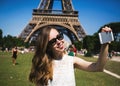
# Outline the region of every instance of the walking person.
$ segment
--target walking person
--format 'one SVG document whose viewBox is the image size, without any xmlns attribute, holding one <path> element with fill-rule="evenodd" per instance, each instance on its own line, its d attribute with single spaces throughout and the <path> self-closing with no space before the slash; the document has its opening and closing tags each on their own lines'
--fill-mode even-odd
<svg viewBox="0 0 120 86">
<path fill-rule="evenodd" d="M 29 80 L 35 84 L 37 86 L 73 86 L 77 85 L 75 83 L 74 68 L 77 68 L 86 71 L 93 71 L 91 72 L 103 71 L 105 65 L 107 61 L 108 49 L 109 45 L 108 43 L 104 44 L 101 45 L 101 48 L 99 57 L 96 63 L 86 61 L 80 58 L 75 56 L 74 58 L 65 54 L 64 53 L 64 48 L 65 50 L 64 43 L 64 38 L 62 33 L 58 31 L 56 27 L 48 26 L 40 29 L 40 31 L 36 44 L 36 50 L 34 56 L 32 60 L 32 64 L 31 71 L 29 76 Z M 112 30 L 108 27 L 104 27 L 106 28 L 102 28 L 102 31 L 108 32 Z"/>
<path fill-rule="evenodd" d="M 16 65 L 17 54 L 18 52 L 17 47 L 14 47 L 12 50 L 12 61 L 13 65 Z"/>
</svg>

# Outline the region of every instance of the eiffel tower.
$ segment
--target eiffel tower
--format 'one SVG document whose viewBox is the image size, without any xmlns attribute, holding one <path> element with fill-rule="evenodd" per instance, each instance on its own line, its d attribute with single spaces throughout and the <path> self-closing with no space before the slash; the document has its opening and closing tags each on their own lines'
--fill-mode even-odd
<svg viewBox="0 0 120 86">
<path fill-rule="evenodd" d="M 57 27 L 58 30 L 62 32 L 69 37 L 72 43 L 75 41 L 79 41 L 85 37 L 86 35 L 85 31 L 84 30 L 80 24 L 78 17 L 78 11 L 74 11 L 72 4 L 72 1 L 70 0 L 58 0 L 56 1 L 60 1 L 62 6 L 62 10 L 53 10 L 53 5 L 55 0 L 41 0 L 39 5 L 37 9 L 33 9 L 32 17 L 32 21 L 31 19 L 30 21 L 24 29 L 19 36 L 20 38 L 24 39 L 25 42 L 31 41 L 35 40 L 39 33 L 40 29 L 41 28 L 45 26 L 51 25 Z"/>
</svg>

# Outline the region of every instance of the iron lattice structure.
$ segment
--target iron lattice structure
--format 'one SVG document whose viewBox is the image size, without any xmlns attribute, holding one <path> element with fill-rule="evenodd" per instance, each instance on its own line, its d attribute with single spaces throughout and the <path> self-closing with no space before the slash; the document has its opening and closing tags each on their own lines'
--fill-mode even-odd
<svg viewBox="0 0 120 86">
<path fill-rule="evenodd" d="M 84 37 L 86 36 L 86 34 L 79 21 L 78 16 L 78 11 L 74 11 L 72 4 L 72 1 L 70 0 L 58 0 L 56 1 L 60 1 L 62 6 L 62 10 L 52 10 L 53 8 L 53 4 L 55 0 L 41 0 L 41 1 L 37 9 L 33 9 L 32 18 L 24 29 L 19 36 L 21 38 L 25 40 L 25 42 L 30 41 L 31 41 L 35 40 L 39 33 L 40 29 L 41 28 L 45 26 L 51 25 L 55 26 L 61 31 L 69 37 L 72 42 L 80 40 Z"/>
</svg>

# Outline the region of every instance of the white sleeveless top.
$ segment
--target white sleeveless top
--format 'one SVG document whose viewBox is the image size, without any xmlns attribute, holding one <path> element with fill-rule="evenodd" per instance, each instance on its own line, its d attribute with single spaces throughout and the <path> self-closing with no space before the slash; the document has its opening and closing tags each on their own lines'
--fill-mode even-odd
<svg viewBox="0 0 120 86">
<path fill-rule="evenodd" d="M 50 82 L 49 80 L 49 85 L 47 86 L 75 86 L 75 77 L 74 73 L 73 60 L 74 57 L 66 55 L 65 54 L 61 60 L 54 60 L 53 71 L 53 80 Z"/>
</svg>

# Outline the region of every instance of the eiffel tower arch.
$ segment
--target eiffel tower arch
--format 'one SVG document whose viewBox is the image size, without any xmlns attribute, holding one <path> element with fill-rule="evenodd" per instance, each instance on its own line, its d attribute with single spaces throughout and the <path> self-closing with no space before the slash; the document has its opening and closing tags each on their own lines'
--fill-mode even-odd
<svg viewBox="0 0 120 86">
<path fill-rule="evenodd" d="M 53 10 L 53 4 L 55 0 L 41 0 L 41 1 L 37 9 L 33 9 L 32 18 L 24 29 L 19 36 L 21 38 L 25 40 L 25 42 L 31 41 L 35 40 L 39 33 L 40 29 L 40 28 L 51 25 L 51 26 L 55 26 L 59 30 L 65 34 L 70 38 L 71 42 L 78 41 L 79 41 L 85 37 L 86 35 L 86 34 L 79 21 L 78 16 L 78 11 L 74 11 L 72 4 L 72 1 L 70 0 L 56 0 L 59 1 L 62 3 L 62 10 Z"/>
</svg>

